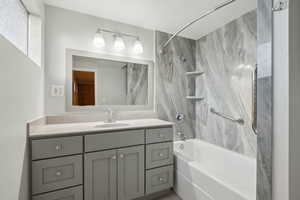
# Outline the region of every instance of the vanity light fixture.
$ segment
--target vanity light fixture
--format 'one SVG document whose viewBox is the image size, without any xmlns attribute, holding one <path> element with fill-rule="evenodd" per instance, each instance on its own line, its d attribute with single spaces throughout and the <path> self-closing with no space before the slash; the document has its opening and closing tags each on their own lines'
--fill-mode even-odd
<svg viewBox="0 0 300 200">
<path fill-rule="evenodd" d="M 102 33 L 100 29 L 98 29 L 94 37 L 94 41 L 93 41 L 95 46 L 98 48 L 102 48 L 105 47 L 106 44 Z"/>
<path fill-rule="evenodd" d="M 125 41 L 126 41 L 125 38 L 135 39 L 134 40 L 133 49 L 133 53 L 135 54 L 139 54 L 143 53 L 143 46 L 139 36 L 123 33 L 113 31 L 105 29 L 99 29 L 101 28 L 97 29 L 96 33 L 94 37 L 94 45 L 99 48 L 102 48 L 106 46 L 106 43 L 104 38 L 103 33 L 105 33 L 113 35 L 114 39 L 113 48 L 115 51 L 121 51 L 125 49 L 126 48 Z"/>
<path fill-rule="evenodd" d="M 140 40 L 139 39 L 138 37 L 134 44 L 133 51 L 135 54 L 139 54 L 143 53 L 143 46 Z"/>
<path fill-rule="evenodd" d="M 123 38 L 119 35 L 115 35 L 114 38 L 115 36 L 114 45 L 114 49 L 117 51 L 121 51 L 125 49 L 125 44 Z"/>
</svg>

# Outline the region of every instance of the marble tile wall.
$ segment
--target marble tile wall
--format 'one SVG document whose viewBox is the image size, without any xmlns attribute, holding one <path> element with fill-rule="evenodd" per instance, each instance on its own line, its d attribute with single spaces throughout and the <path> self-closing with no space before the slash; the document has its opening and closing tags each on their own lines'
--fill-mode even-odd
<svg viewBox="0 0 300 200">
<path fill-rule="evenodd" d="M 187 79 L 185 74 L 186 72 L 195 70 L 195 50 L 196 44 L 194 40 L 186 39 L 181 37 L 177 37 L 164 49 L 164 53 L 160 53 L 160 48 L 163 43 L 166 42 L 170 35 L 162 32 L 156 32 L 156 55 L 157 77 L 157 112 L 160 119 L 176 122 L 176 112 L 183 113 L 186 119 L 182 122 L 175 125 L 176 132 L 182 132 L 189 138 L 193 138 L 195 135 L 195 107 L 193 101 L 185 99 L 187 95 L 192 95 L 195 91 L 195 82 Z"/>
<path fill-rule="evenodd" d="M 257 47 L 257 15 L 256 11 L 252 11 L 235 20 L 221 28 L 199 39 L 196 44 L 196 63 L 197 69 L 205 74 L 196 78 L 196 95 L 204 97 L 204 101 L 196 103 L 196 137 L 206 141 L 237 152 L 252 157 L 256 157 L 256 149 L 257 143 L 256 136 L 252 129 L 251 124 L 253 116 L 252 111 L 253 74 L 257 61 L 256 51 Z M 244 126 L 220 117 L 210 112 L 208 108 L 213 108 L 220 112 L 235 118 L 243 118 L 245 122 Z M 207 117 L 203 117 L 203 112 L 207 112 Z"/>
<path fill-rule="evenodd" d="M 259 0 L 257 9 L 258 17 L 257 25 L 258 27 L 258 73 L 257 96 L 257 128 L 258 132 L 257 155 L 257 200 L 272 200 L 272 154 L 273 124 L 273 74 L 272 60 L 273 30 L 273 11 L 272 13 L 273 0 Z"/>
<path fill-rule="evenodd" d="M 127 68 L 127 93 L 126 97 L 127 105 L 146 105 L 148 101 L 148 66 L 146 65 L 132 63 L 128 63 Z"/>
</svg>

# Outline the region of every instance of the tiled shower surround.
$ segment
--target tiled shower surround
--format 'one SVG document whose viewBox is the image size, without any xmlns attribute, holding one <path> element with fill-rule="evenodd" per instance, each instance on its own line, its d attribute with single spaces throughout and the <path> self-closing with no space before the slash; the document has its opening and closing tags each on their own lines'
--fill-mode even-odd
<svg viewBox="0 0 300 200">
<path fill-rule="evenodd" d="M 158 113 L 160 118 L 171 121 L 176 122 L 176 112 L 180 112 L 185 114 L 185 121 L 176 124 L 177 132 L 184 132 L 187 137 L 195 137 L 251 157 L 256 157 L 256 136 L 252 130 L 251 126 L 252 118 L 252 90 L 253 70 L 257 62 L 256 53 L 257 45 L 256 47 L 257 36 L 256 11 L 252 11 L 231 22 L 223 27 L 203 37 L 196 41 L 180 37 L 176 37 L 165 50 L 163 53 L 160 53 L 160 45 L 167 40 L 170 35 L 160 32 L 156 32 L 156 39 L 157 53 L 156 58 L 158 74 L 157 94 L 158 102 Z M 211 107 L 218 111 L 235 118 L 242 118 L 246 121 L 244 125 L 240 125 L 222 118 L 213 114 L 209 110 Z M 204 75 L 194 77 L 187 77 L 185 73 L 190 71 L 203 71 Z M 186 96 L 204 97 L 204 100 L 192 100 L 186 99 Z"/>
<path fill-rule="evenodd" d="M 253 76 L 257 61 L 257 50 L 256 42 L 257 40 L 256 11 L 253 11 L 228 24 L 212 33 L 200 39 L 196 42 L 196 62 L 197 70 L 204 72 L 204 75 L 196 78 L 196 95 L 205 97 L 205 101 L 196 103 L 196 137 L 226 148 L 252 157 L 256 157 L 256 136 L 252 129 L 252 108 Z M 202 122 L 201 117 L 203 111 L 202 106 L 207 103 L 211 109 L 211 107 L 218 111 L 234 118 L 242 118 L 246 121 L 244 125 L 240 125 L 213 114 L 209 113 L 206 121 Z"/>
<path fill-rule="evenodd" d="M 176 122 L 176 113 L 183 113 L 185 117 L 184 121 L 175 124 L 176 132 L 183 132 L 189 138 L 193 138 L 195 134 L 195 111 L 194 102 L 190 100 L 186 100 L 186 95 L 195 93 L 195 81 L 189 80 L 186 79 L 185 73 L 189 71 L 195 71 L 196 67 L 195 58 L 195 50 L 196 44 L 194 40 L 187 39 L 180 37 L 176 37 L 161 53 L 160 45 L 164 43 L 171 36 L 168 34 L 160 32 L 156 32 L 156 49 L 157 81 L 157 110 L 159 118 L 171 121 Z"/>
</svg>

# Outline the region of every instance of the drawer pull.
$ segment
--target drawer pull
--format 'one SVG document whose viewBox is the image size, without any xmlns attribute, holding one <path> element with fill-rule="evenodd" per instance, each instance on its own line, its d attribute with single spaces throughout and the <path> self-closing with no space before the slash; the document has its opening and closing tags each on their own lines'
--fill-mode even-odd
<svg viewBox="0 0 300 200">
<path fill-rule="evenodd" d="M 162 157 L 165 155 L 162 153 L 160 153 L 159 156 Z"/>
<path fill-rule="evenodd" d="M 57 171 L 55 175 L 58 177 L 59 177 L 63 174 L 62 173 L 61 171 Z"/>
<path fill-rule="evenodd" d="M 55 149 L 58 151 L 60 151 L 62 148 L 62 146 L 60 145 L 56 145 Z"/>
<path fill-rule="evenodd" d="M 160 177 L 159 180 L 160 182 L 164 182 L 166 180 L 164 178 Z"/>
<path fill-rule="evenodd" d="M 111 160 L 112 158 L 112 160 L 116 160 L 116 156 L 112 156 Z"/>
<path fill-rule="evenodd" d="M 120 158 L 124 158 L 124 155 L 122 154 L 120 154 Z"/>
</svg>

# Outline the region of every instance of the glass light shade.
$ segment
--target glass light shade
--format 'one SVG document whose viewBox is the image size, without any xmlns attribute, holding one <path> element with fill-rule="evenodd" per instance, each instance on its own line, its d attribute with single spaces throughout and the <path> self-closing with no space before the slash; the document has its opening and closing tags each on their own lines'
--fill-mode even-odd
<svg viewBox="0 0 300 200">
<path fill-rule="evenodd" d="M 143 46 L 140 40 L 136 40 L 134 44 L 133 51 L 135 54 L 139 54 L 143 53 Z"/>
<path fill-rule="evenodd" d="M 117 36 L 115 38 L 114 45 L 114 49 L 117 51 L 121 51 L 125 49 L 125 44 L 122 38 L 123 37 Z"/>
<path fill-rule="evenodd" d="M 106 44 L 102 33 L 97 32 L 94 37 L 94 45 L 99 48 L 101 48 L 105 47 Z"/>
</svg>

